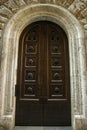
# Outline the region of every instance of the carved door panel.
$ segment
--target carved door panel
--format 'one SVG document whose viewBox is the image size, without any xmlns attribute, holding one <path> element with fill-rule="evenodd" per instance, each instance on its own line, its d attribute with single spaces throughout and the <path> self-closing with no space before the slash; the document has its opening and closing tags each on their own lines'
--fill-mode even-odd
<svg viewBox="0 0 87 130">
<path fill-rule="evenodd" d="M 16 92 L 17 90 L 16 101 L 16 125 L 45 125 L 70 125 L 71 121 L 70 100 L 70 95 L 69 74 L 69 70 L 68 47 L 68 43 L 66 35 L 62 29 L 57 25 L 50 22 L 37 22 L 32 24 L 26 28 L 25 29 L 21 35 L 19 45 L 19 51 L 18 66 L 17 83 L 17 87 Z"/>
</svg>

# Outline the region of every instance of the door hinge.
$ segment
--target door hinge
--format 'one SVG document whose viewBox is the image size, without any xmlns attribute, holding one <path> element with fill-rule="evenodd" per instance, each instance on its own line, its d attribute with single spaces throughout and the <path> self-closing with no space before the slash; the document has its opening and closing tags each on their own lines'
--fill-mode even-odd
<svg viewBox="0 0 87 130">
<path fill-rule="evenodd" d="M 18 85 L 16 83 L 15 88 L 15 96 L 18 96 Z"/>
</svg>

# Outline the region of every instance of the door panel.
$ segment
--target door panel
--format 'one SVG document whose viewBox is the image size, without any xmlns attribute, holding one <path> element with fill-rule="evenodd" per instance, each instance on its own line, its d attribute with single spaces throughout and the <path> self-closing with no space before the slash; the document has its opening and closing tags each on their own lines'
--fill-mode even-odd
<svg viewBox="0 0 87 130">
<path fill-rule="evenodd" d="M 68 43 L 66 35 L 62 29 L 57 25 L 50 22 L 37 22 L 30 25 L 26 28 L 25 29 L 21 35 L 19 45 L 18 69 L 17 84 L 18 94 L 16 98 L 16 125 L 66 125 L 70 125 L 71 121 L 70 99 L 70 91 L 69 74 Z"/>
<path fill-rule="evenodd" d="M 68 45 L 67 40 L 65 36 L 63 30 L 62 32 L 61 28 L 54 26 L 56 25 L 48 24 L 47 27 L 48 30 L 47 35 L 48 45 L 47 43 L 48 58 L 47 56 L 48 61 L 47 65 L 48 69 L 47 71 L 48 77 L 48 89 L 47 102 L 44 106 L 44 125 L 70 125 L 70 96 L 68 92 L 70 91 L 69 88 L 69 65 L 67 64 L 68 60 Z"/>
</svg>

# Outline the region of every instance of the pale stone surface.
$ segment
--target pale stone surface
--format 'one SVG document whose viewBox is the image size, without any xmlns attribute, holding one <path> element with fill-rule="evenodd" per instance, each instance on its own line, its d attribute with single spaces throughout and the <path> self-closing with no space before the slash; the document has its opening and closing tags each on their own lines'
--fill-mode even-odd
<svg viewBox="0 0 87 130">
<path fill-rule="evenodd" d="M 6 17 L 0 16 L 0 22 L 5 23 L 6 23 L 8 19 Z"/>
<path fill-rule="evenodd" d="M 0 130 L 4 130 L 3 127 L 0 127 Z"/>
<path fill-rule="evenodd" d="M 76 118 L 76 128 L 74 129 L 79 130 L 87 130 L 87 119 L 82 118 L 84 119 L 83 120 L 78 118 Z M 84 127 L 83 128 L 83 126 L 84 126 Z"/>
<path fill-rule="evenodd" d="M 7 18 L 10 18 L 13 14 L 11 10 L 10 9 L 3 5 L 1 5 L 0 8 L 0 14 L 3 14 L 1 15 Z"/>
<path fill-rule="evenodd" d="M 2 30 L 0 30 L 0 40 L 2 36 Z M 0 44 L 1 46 L 1 41 Z"/>
<path fill-rule="evenodd" d="M 70 127 L 51 127 L 53 126 L 49 127 L 36 127 L 38 126 L 34 127 L 30 126 L 31 127 L 19 126 L 21 127 L 18 126 L 13 129 L 15 130 L 74 130 Z"/>
<path fill-rule="evenodd" d="M 26 26 L 33 22 L 42 20 L 46 20 L 51 21 L 61 26 L 65 31 L 67 35 L 69 42 L 69 46 L 70 68 L 70 75 L 71 91 L 72 121 L 72 125 L 74 128 L 74 130 L 85 130 L 87 127 L 87 123 L 86 121 L 87 115 L 87 66 L 86 62 L 87 62 L 86 58 L 87 56 L 85 51 L 87 47 L 87 1 L 85 0 L 65 0 L 65 2 L 62 0 L 56 1 L 58 0 L 9 0 L 4 3 L 4 4 L 0 6 L 0 38 L 1 36 L 0 45 L 0 53 L 2 49 L 2 58 L 0 57 L 1 61 L 0 74 L 0 93 L 1 97 L 0 102 L 0 114 L 1 116 L 0 125 L 3 126 L 4 130 L 12 130 L 13 126 L 14 126 L 15 110 L 15 88 L 16 80 L 17 66 L 18 48 L 19 38 L 21 33 Z M 69 13 L 72 12 L 73 14 Z M 68 8 L 66 9 L 63 8 Z"/>
</svg>

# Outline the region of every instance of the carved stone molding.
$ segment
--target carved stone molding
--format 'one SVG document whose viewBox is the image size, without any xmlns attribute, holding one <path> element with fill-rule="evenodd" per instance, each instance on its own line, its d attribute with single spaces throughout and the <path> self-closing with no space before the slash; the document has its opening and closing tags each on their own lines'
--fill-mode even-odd
<svg viewBox="0 0 87 130">
<path fill-rule="evenodd" d="M 0 14 L 3 15 L 3 13 L 1 13 L 2 8 L 4 10 L 4 14 L 6 9 L 6 8 L 11 11 L 13 12 L 11 13 L 16 13 L 18 9 L 22 6 L 29 4 L 36 3 L 49 3 L 59 5 L 69 9 L 78 19 L 82 19 L 87 17 L 87 0 L 0 0 L 0 7 L 1 5 L 0 10 Z"/>
<path fill-rule="evenodd" d="M 10 3 L 17 3 L 15 4 L 19 5 L 19 3 L 26 3 L 27 4 L 32 2 L 45 3 L 51 3 L 60 5 L 66 7 L 70 6 L 73 2 L 75 0 L 1 0 L 0 3 L 0 5 L 5 4 L 7 4 L 8 1 L 8 5 Z"/>
<path fill-rule="evenodd" d="M 74 15 L 77 19 L 81 21 L 81 23 L 85 25 L 86 23 L 87 25 L 87 0 L 74 0 L 73 4 L 69 7 L 69 9 Z"/>
<path fill-rule="evenodd" d="M 37 0 L 38 2 L 43 3 L 50 3 L 60 5 L 66 7 L 70 6 L 72 4 L 74 0 Z"/>
<path fill-rule="evenodd" d="M 5 24 L 18 10 L 24 6 L 26 6 L 32 4 L 45 3 L 43 4 L 47 3 L 45 4 L 49 3 L 57 5 L 62 6 L 71 12 L 84 26 L 84 28 L 87 27 L 87 0 L 0 0 L 0 31 L 1 29 L 2 31 Z M 1 35 L 1 31 L 0 32 L 0 37 Z"/>
<path fill-rule="evenodd" d="M 0 5 L 1 5 L 8 1 L 9 0 L 0 0 Z"/>
</svg>

